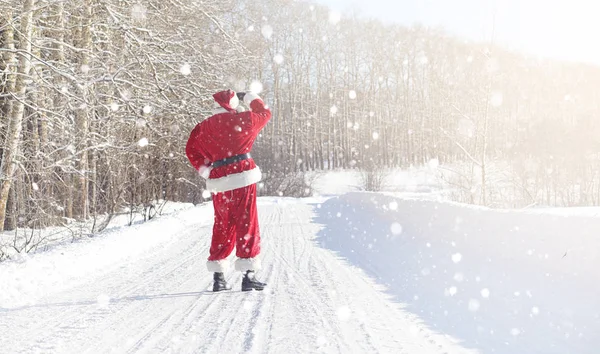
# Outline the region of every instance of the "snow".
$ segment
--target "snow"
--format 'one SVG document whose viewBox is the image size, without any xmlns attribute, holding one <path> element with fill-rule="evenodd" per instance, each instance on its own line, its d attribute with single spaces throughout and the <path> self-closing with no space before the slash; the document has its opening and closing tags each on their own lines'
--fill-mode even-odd
<svg viewBox="0 0 600 354">
<path fill-rule="evenodd" d="M 0 333 L 0 348 L 9 348 L 16 353 L 109 353 L 113 352 L 230 353 L 253 352 L 294 353 L 388 352 L 399 353 L 474 353 L 447 336 L 431 331 L 417 316 L 406 311 L 381 291 L 381 287 L 361 270 L 350 265 L 314 242 L 323 226 L 313 222 L 324 199 L 262 198 L 259 202 L 263 243 L 263 270 L 257 275 L 269 284 L 265 292 L 243 293 L 239 291 L 241 275 L 235 272 L 227 273 L 226 278 L 235 287 L 231 292 L 215 294 L 209 291 L 213 275 L 204 270 L 212 225 L 212 207 L 206 204 L 129 228 L 115 229 L 90 242 L 72 244 L 43 253 L 34 254 L 28 260 L 0 263 Z"/>
<path fill-rule="evenodd" d="M 600 301 L 600 237 L 600 219 L 598 215 L 573 213 L 569 216 L 554 212 L 535 211 L 495 210 L 444 201 L 400 197 L 378 193 L 354 192 L 328 199 L 321 207 L 316 221 L 325 225 L 319 236 L 319 243 L 325 248 L 331 249 L 386 287 L 394 300 L 407 305 L 406 309 L 420 316 L 431 328 L 459 339 L 464 347 L 476 349 L 483 353 L 594 353 L 600 345 Z M 402 234 L 394 235 L 390 228 L 395 222 L 402 225 Z M 390 203 L 397 203 L 397 209 L 389 208 Z M 338 213 L 344 215 L 343 219 L 332 217 Z"/>
<path fill-rule="evenodd" d="M 337 171 L 316 176 L 314 197 L 301 199 L 281 197 L 259 198 L 263 267 L 257 276 L 269 284 L 265 292 L 240 293 L 241 274 L 231 271 L 225 275 L 234 288 L 231 292 L 216 294 L 210 292 L 213 276 L 204 269 L 212 227 L 212 204 L 172 206 L 173 211 L 145 223 L 135 223 L 128 228 L 120 218 L 100 235 L 54 245 L 45 252 L 18 255 L 0 265 L 0 347 L 15 353 L 43 352 L 54 353 L 169 352 L 173 353 L 262 352 L 340 353 L 353 352 L 427 353 L 595 353 L 600 344 L 600 282 L 600 210 L 596 208 L 573 208 L 522 210 L 497 210 L 446 201 L 443 187 L 430 177 L 437 166 L 428 163 L 424 168 L 393 172 L 387 179 L 384 193 L 362 192 L 359 171 Z"/>
</svg>

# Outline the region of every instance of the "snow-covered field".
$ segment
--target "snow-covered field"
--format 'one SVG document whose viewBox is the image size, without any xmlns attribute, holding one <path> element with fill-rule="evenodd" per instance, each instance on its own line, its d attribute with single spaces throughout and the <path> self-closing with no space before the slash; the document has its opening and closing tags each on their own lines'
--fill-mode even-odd
<svg viewBox="0 0 600 354">
<path fill-rule="evenodd" d="M 185 208 L 132 227 L 113 227 L 96 237 L 57 245 L 46 251 L 18 257 L 0 265 L 0 353 L 314 353 L 598 353 L 600 341 L 600 212 L 594 208 L 521 211 L 491 210 L 444 201 L 442 190 L 432 180 L 415 178 L 414 173 L 393 175 L 399 186 L 386 193 L 363 193 L 354 173 L 330 173 L 319 179 L 315 187 L 320 196 L 306 199 L 260 198 L 259 205 L 263 242 L 263 269 L 258 276 L 269 284 L 267 292 L 239 293 L 241 274 L 230 272 L 226 276 L 235 287 L 230 293 L 211 294 L 212 275 L 205 270 L 212 220 L 211 204 Z"/>
</svg>

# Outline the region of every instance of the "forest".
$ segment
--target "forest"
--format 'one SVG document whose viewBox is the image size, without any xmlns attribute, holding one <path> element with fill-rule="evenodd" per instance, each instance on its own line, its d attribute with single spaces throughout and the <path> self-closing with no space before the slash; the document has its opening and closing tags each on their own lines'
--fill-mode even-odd
<svg viewBox="0 0 600 354">
<path fill-rule="evenodd" d="M 457 201 L 494 207 L 561 206 L 600 206 L 600 67 L 592 65 L 544 59 L 513 52 L 493 43 L 478 43 L 452 37 L 440 29 L 384 24 L 352 13 L 339 16 L 323 6 L 303 1 L 279 0 L 144 0 L 66 0 L 62 1 L 0 0 L 0 231 L 61 225 L 71 220 L 107 219 L 127 208 L 154 208 L 156 201 L 202 202 L 203 181 L 185 159 L 185 144 L 192 128 L 212 112 L 212 94 L 220 89 L 256 90 L 273 109 L 273 118 L 255 144 L 253 155 L 266 176 L 261 193 L 300 196 L 310 189 L 288 187 L 308 173 L 336 169 L 355 169 L 372 173 L 438 162 L 448 183 L 455 187 Z"/>
</svg>

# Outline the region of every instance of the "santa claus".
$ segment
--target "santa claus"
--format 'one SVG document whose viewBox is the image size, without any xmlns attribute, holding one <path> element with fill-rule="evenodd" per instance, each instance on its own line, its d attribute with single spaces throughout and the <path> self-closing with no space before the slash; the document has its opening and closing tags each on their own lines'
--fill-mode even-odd
<svg viewBox="0 0 600 354">
<path fill-rule="evenodd" d="M 228 256 L 236 249 L 235 269 L 245 273 L 242 282 L 242 291 L 261 290 L 267 285 L 257 280 L 254 273 L 260 269 L 260 237 L 256 204 L 257 192 L 256 183 L 261 180 L 261 171 L 250 155 L 255 140 L 262 129 L 271 118 L 271 112 L 260 97 L 253 92 L 237 93 L 231 90 L 218 92 L 213 95 L 216 108 L 212 116 L 199 123 L 192 131 L 186 146 L 186 155 L 193 166 L 206 180 L 206 187 L 212 194 L 215 215 L 210 253 L 207 263 L 208 270 L 214 273 L 213 291 L 230 290 L 223 273 L 229 268 Z M 245 112 L 239 105 L 241 100 L 250 108 Z"/>
</svg>

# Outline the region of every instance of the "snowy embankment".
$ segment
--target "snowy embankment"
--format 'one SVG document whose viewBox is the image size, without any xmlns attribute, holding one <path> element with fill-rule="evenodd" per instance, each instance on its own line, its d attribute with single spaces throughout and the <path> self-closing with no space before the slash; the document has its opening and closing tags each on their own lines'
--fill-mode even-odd
<svg viewBox="0 0 600 354">
<path fill-rule="evenodd" d="M 523 212 L 492 210 L 447 202 L 405 199 L 373 193 L 350 193 L 327 201 L 320 206 L 316 222 L 326 226 L 319 234 L 320 244 L 337 252 L 351 263 L 363 269 L 378 282 L 385 285 L 396 301 L 407 304 L 407 309 L 421 317 L 430 328 L 457 337 L 464 346 L 477 349 L 484 353 L 597 353 L 600 346 L 600 220 L 598 209 L 588 208 L 580 216 L 577 209 Z"/>
<path fill-rule="evenodd" d="M 57 243 L 45 252 L 15 254 L 11 260 L 0 263 L 0 309 L 35 304 L 41 297 L 85 283 L 93 275 L 99 275 L 113 271 L 117 268 L 134 264 L 141 257 L 154 250 L 168 247 L 178 239 L 174 235 L 193 226 L 198 227 L 212 223 L 212 210 L 192 208 L 191 205 L 181 205 L 170 214 L 145 223 L 128 226 L 114 226 L 95 237 L 78 239 L 75 243 L 65 242 Z"/>
</svg>

